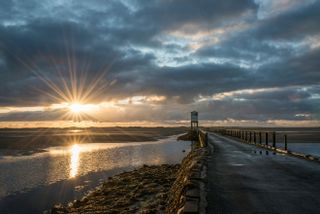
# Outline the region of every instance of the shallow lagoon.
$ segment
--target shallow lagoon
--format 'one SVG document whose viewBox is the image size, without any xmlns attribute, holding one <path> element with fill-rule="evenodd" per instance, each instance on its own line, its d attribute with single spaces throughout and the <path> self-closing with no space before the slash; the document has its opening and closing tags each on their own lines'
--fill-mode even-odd
<svg viewBox="0 0 320 214">
<path fill-rule="evenodd" d="M 190 142 L 175 141 L 177 136 L 174 136 L 156 141 L 145 142 L 115 143 L 85 143 L 77 144 L 77 142 L 69 146 L 47 148 L 46 152 L 38 153 L 28 156 L 8 156 L 0 158 L 0 213 L 18 213 L 29 209 L 28 213 L 40 212 L 59 202 L 64 203 L 79 197 L 89 190 L 96 186 L 101 182 L 111 176 L 118 173 L 136 168 L 145 164 L 150 165 L 154 165 L 166 163 L 179 163 L 188 152 L 190 148 Z"/>
</svg>

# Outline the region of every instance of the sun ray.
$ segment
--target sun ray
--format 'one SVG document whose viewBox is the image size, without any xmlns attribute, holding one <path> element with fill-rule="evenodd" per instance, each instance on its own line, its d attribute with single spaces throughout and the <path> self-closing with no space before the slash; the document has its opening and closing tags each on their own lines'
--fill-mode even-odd
<svg viewBox="0 0 320 214">
<path fill-rule="evenodd" d="M 60 116 L 55 119 L 69 120 L 78 122 L 86 120 L 95 121 L 99 121 L 91 111 L 95 110 L 94 108 L 90 109 L 91 102 L 95 102 L 105 96 L 100 96 L 103 94 L 117 81 L 113 80 L 108 81 L 106 77 L 111 68 L 117 60 L 116 56 L 106 64 L 99 66 L 95 66 L 95 69 L 91 70 L 91 63 L 90 59 L 82 56 L 78 58 L 73 50 L 74 49 L 73 42 L 69 42 L 64 36 L 65 46 L 65 58 L 55 58 L 54 56 L 47 53 L 39 53 L 37 58 L 29 59 L 25 56 L 21 56 L 13 55 L 15 59 L 43 83 L 44 83 L 47 89 L 41 89 L 38 85 L 32 86 L 35 91 L 42 94 L 47 98 L 44 105 L 50 106 L 48 101 L 52 103 L 63 104 L 57 111 L 60 111 Z M 44 71 L 35 60 L 39 59 L 48 61 L 52 65 L 49 71 Z"/>
</svg>

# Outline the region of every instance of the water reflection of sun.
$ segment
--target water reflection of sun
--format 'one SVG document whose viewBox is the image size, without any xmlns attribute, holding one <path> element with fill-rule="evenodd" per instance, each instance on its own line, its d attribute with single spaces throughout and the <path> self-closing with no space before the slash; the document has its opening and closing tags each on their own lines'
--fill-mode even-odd
<svg viewBox="0 0 320 214">
<path fill-rule="evenodd" d="M 79 164 L 80 154 L 80 149 L 79 145 L 75 144 L 71 147 L 70 151 L 71 155 L 70 168 L 70 178 L 75 178 L 78 173 Z"/>
</svg>

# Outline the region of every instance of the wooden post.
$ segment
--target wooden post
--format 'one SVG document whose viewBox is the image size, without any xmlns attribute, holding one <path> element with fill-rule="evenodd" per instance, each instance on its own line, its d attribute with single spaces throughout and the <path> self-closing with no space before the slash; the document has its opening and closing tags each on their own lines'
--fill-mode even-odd
<svg viewBox="0 0 320 214">
<path fill-rule="evenodd" d="M 208 144 L 208 132 L 206 132 L 206 147 Z"/>
<path fill-rule="evenodd" d="M 259 144 L 262 144 L 262 134 L 263 133 L 259 132 Z"/>
<path fill-rule="evenodd" d="M 256 140 L 256 132 L 253 132 L 254 137 L 253 135 L 254 141 L 255 145 L 257 143 Z"/>
<path fill-rule="evenodd" d="M 285 150 L 288 150 L 287 145 L 287 135 L 285 133 L 284 138 Z"/>
<path fill-rule="evenodd" d="M 273 146 L 272 144 L 273 148 L 276 148 L 276 132 L 273 132 Z"/>
<path fill-rule="evenodd" d="M 249 135 L 249 141 L 251 144 L 252 138 L 252 134 L 250 130 Z"/>
<path fill-rule="evenodd" d="M 268 132 L 266 132 L 265 135 L 266 135 L 265 138 L 265 143 L 268 147 Z"/>
</svg>

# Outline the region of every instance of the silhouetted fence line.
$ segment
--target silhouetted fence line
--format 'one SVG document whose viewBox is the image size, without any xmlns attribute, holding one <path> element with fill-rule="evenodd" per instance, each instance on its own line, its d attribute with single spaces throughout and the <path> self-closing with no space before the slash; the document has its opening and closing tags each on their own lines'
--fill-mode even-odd
<svg viewBox="0 0 320 214">
<path fill-rule="evenodd" d="M 209 130 L 222 135 L 229 136 L 238 140 L 242 142 L 258 146 L 259 147 L 272 150 L 276 152 L 287 154 L 296 157 L 320 163 L 320 157 L 311 154 L 307 154 L 296 151 L 290 151 L 288 148 L 288 136 L 286 133 L 279 131 L 278 132 L 271 130 L 251 130 L 247 128 L 239 129 L 241 128 L 216 128 L 214 129 L 209 129 Z"/>
<path fill-rule="evenodd" d="M 285 144 L 283 149 L 287 151 L 288 149 L 288 141 L 287 134 L 280 134 L 274 131 L 258 131 L 254 130 L 234 129 L 216 129 L 214 132 L 224 135 L 229 136 L 240 139 L 242 141 L 247 143 L 260 145 L 269 148 L 273 149 L 277 149 L 277 143 L 281 143 Z M 283 141 L 279 142 L 279 135 L 283 135 Z M 272 143 L 270 147 L 268 143 Z M 270 141 L 269 139 L 271 139 L 271 142 Z"/>
</svg>

